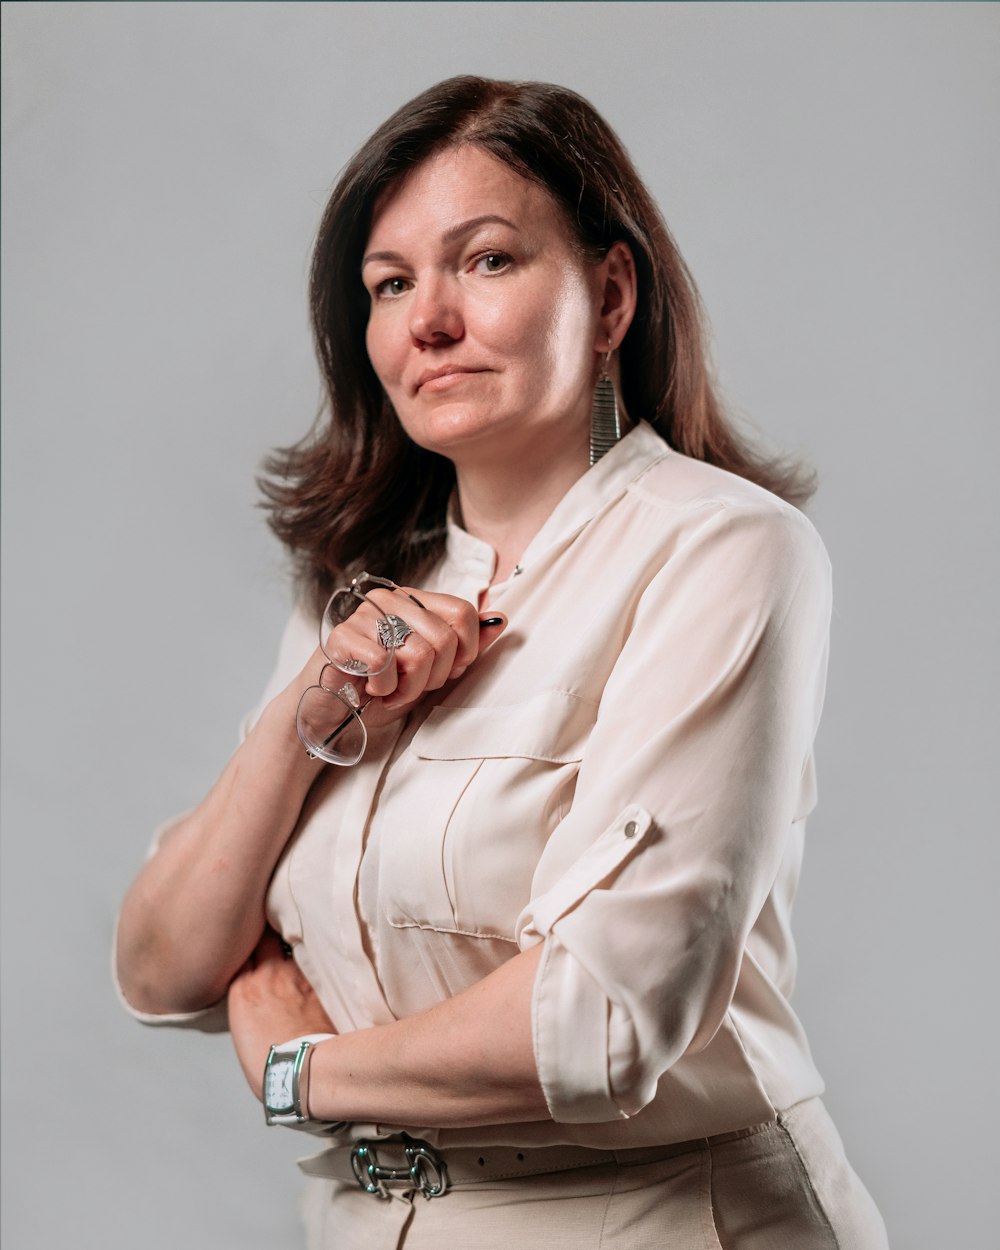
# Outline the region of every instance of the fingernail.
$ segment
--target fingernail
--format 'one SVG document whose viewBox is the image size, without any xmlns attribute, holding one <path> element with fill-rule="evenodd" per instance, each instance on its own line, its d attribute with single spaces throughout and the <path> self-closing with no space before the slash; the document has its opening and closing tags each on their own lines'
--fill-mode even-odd
<svg viewBox="0 0 1000 1250">
<path fill-rule="evenodd" d="M 499 616 L 494 616 L 486 618 L 480 618 L 480 628 L 487 627 L 493 627 L 504 624 L 504 618 Z"/>
</svg>

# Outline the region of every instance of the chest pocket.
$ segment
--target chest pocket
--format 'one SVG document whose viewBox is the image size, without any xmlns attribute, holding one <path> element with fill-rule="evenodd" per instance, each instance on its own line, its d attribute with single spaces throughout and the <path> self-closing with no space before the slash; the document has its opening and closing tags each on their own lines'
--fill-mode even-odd
<svg viewBox="0 0 1000 1250">
<path fill-rule="evenodd" d="M 383 850 L 380 898 L 382 914 L 396 927 L 414 926 L 513 940 L 516 919 L 529 898 L 534 869 L 548 839 L 572 802 L 579 762 L 596 716 L 596 703 L 562 690 L 541 690 L 519 704 L 502 707 L 438 707 L 433 709 L 394 768 L 381 805 Z M 408 831 L 405 848 L 395 842 L 404 822 Z"/>
</svg>

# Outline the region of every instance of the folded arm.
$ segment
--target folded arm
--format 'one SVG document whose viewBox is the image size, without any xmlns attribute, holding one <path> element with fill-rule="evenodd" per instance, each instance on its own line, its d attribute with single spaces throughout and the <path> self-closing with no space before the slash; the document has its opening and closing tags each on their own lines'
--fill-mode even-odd
<svg viewBox="0 0 1000 1250">
<path fill-rule="evenodd" d="M 547 1119 L 549 1114 L 538 1078 L 532 1041 L 531 1000 L 540 947 L 518 954 L 479 983 L 427 1011 L 393 1023 L 338 1036 L 316 1046 L 311 1062 L 308 1111 L 314 1119 L 382 1122 L 403 1125 L 466 1126 Z M 276 938 L 267 934 L 254 959 L 235 980 L 229 992 L 229 1017 L 234 1043 L 250 1088 L 260 1099 L 264 1066 L 270 1045 L 312 1032 L 334 1031 L 306 980 L 292 962 L 284 959 Z"/>
</svg>

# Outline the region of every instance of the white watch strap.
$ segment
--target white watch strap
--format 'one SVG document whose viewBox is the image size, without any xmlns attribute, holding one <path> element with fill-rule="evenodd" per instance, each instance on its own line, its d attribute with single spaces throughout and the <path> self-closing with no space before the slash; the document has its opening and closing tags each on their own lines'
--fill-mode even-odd
<svg viewBox="0 0 1000 1250">
<path fill-rule="evenodd" d="M 336 1036 L 336 1034 L 330 1033 L 317 1033 L 299 1036 L 283 1043 L 277 1044 L 276 1049 L 281 1052 L 297 1050 L 302 1043 L 308 1042 L 314 1045 L 322 1041 L 328 1040 Z"/>
</svg>

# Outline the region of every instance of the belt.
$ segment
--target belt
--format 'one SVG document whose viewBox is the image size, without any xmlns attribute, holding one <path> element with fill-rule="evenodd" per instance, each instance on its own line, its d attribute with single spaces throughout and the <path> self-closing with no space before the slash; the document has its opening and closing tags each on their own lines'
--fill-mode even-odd
<svg viewBox="0 0 1000 1250">
<path fill-rule="evenodd" d="M 764 1124 L 727 1133 L 664 1145 L 615 1150 L 605 1150 L 569 1145 L 520 1149 L 514 1146 L 458 1147 L 440 1151 L 428 1142 L 402 1134 L 388 1138 L 359 1140 L 350 1145 L 334 1147 L 298 1163 L 301 1170 L 308 1175 L 357 1184 L 367 1192 L 382 1198 L 390 1198 L 389 1187 L 419 1191 L 427 1199 L 441 1196 L 450 1189 L 487 1181 L 507 1180 L 604 1165 L 635 1166 L 659 1161 L 751 1135 L 768 1126 Z"/>
</svg>

